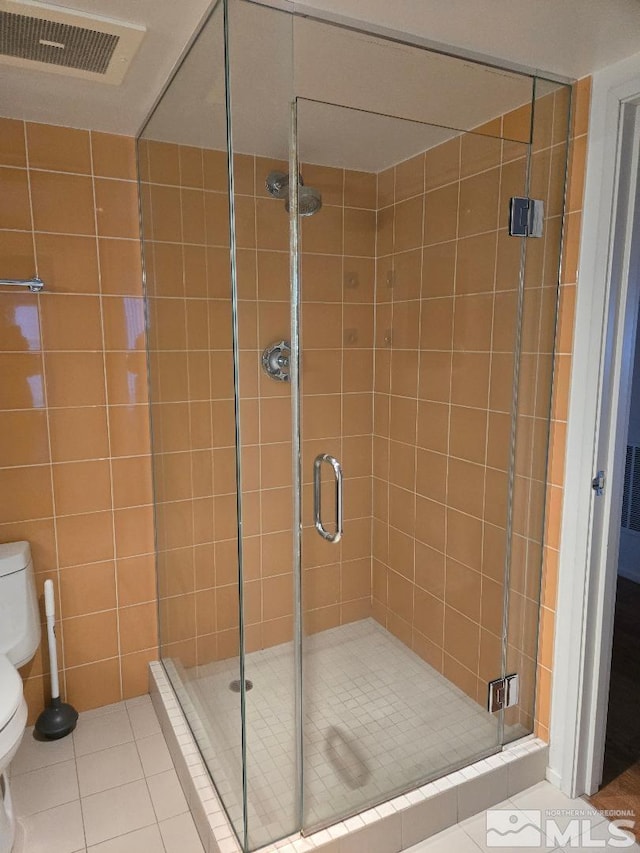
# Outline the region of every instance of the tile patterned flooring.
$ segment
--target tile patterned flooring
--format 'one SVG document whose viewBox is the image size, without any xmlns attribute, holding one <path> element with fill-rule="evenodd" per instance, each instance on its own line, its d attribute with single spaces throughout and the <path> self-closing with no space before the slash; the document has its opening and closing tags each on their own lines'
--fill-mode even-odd
<svg viewBox="0 0 640 853">
<path fill-rule="evenodd" d="M 421 784 L 496 748 L 497 738 L 496 719 L 371 618 L 313 634 L 305 639 L 303 671 L 305 726 L 305 789 L 306 825 L 327 824 L 334 816 L 358 811 L 414 784 Z M 295 824 L 295 764 L 293 672 L 293 645 L 288 643 L 246 655 L 245 676 L 253 685 L 246 699 L 249 826 L 253 843 L 257 846 L 293 831 Z M 240 697 L 229 690 L 229 683 L 238 677 L 238 659 L 220 661 L 181 673 L 199 715 L 207 718 L 206 739 L 200 738 L 200 747 L 214 769 L 214 778 L 227 780 L 222 789 L 228 813 L 236 826 L 240 826 L 241 762 Z M 515 729 L 509 732 L 509 741 L 523 736 L 526 732 Z"/>
<path fill-rule="evenodd" d="M 14 853 L 72 853 L 88 851 L 95 853 L 204 853 L 149 696 L 138 698 L 81 714 L 74 735 L 57 741 L 41 742 L 34 739 L 32 728 L 28 728 L 11 767 L 11 789 L 19 826 Z"/>
<path fill-rule="evenodd" d="M 547 811 L 555 815 L 554 820 L 566 834 L 562 847 L 540 843 L 526 847 L 519 844 L 513 846 L 487 845 L 487 819 L 485 811 L 468 819 L 411 848 L 407 853 L 484 853 L 498 849 L 508 853 L 520 853 L 524 850 L 554 853 L 593 853 L 594 849 L 609 850 L 624 849 L 633 853 L 640 853 L 640 846 L 629 835 L 613 846 L 609 845 L 610 836 L 607 819 L 599 813 L 584 799 L 571 799 L 547 782 L 542 782 L 497 805 L 494 809 L 516 809 L 521 814 L 533 815 L 533 810 Z M 576 820 L 574 832 L 569 825 L 569 820 Z"/>
<path fill-rule="evenodd" d="M 37 742 L 29 728 L 12 766 L 12 788 L 21 832 L 14 853 L 84 853 L 89 850 L 104 853 L 204 853 L 150 700 L 147 696 L 82 714 L 72 737 L 52 742 Z M 542 782 L 496 807 L 524 810 L 547 809 L 570 811 L 578 809 L 587 813 L 591 829 L 590 841 L 573 836 L 563 847 L 535 847 L 557 853 L 585 853 L 594 849 L 594 842 L 607 838 L 607 820 L 582 799 L 571 800 L 548 783 Z M 408 853 L 477 853 L 490 850 L 486 843 L 485 814 L 481 813 L 410 848 Z M 640 853 L 640 846 L 631 842 L 624 849 Z M 523 847 L 501 847 L 514 853 Z M 345 851 L 354 849 L 345 837 Z"/>
</svg>

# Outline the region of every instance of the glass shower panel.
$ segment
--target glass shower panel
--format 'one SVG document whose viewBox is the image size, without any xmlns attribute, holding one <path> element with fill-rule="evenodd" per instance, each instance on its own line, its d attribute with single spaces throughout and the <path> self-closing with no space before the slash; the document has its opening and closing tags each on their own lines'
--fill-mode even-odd
<svg viewBox="0 0 640 853">
<path fill-rule="evenodd" d="M 238 837 L 244 839 L 243 754 L 240 676 L 238 523 L 236 503 L 233 341 L 224 26 L 224 4 L 218 3 L 156 106 L 138 142 L 142 205 L 142 226 L 148 320 L 148 363 L 150 387 L 159 616 L 160 656 Z"/>
<path fill-rule="evenodd" d="M 242 465 L 243 569 L 244 709 L 246 746 L 247 848 L 255 849 L 299 830 L 299 784 L 297 772 L 296 665 L 294 573 L 291 388 L 289 383 L 290 301 L 289 217 L 285 205 L 288 198 L 289 116 L 292 93 L 292 16 L 253 4 L 231 0 L 229 7 L 229 35 L 231 122 L 234 156 L 234 192 L 238 297 L 239 377 L 237 392 L 240 411 L 239 445 Z"/>
<path fill-rule="evenodd" d="M 567 156 L 570 97 L 570 87 L 538 79 L 535 86 L 529 195 L 544 202 L 543 237 L 528 239 L 522 311 L 522 332 L 517 401 L 515 405 L 516 440 L 513 473 L 513 513 L 510 544 L 510 601 L 507 640 L 507 669 L 520 675 L 520 688 L 517 706 L 507 709 L 505 739 L 510 740 L 534 729 L 536 679 L 549 677 L 551 647 L 548 613 L 540 601 L 546 502 L 555 498 L 554 482 L 558 482 L 562 462 L 554 458 L 548 466 L 548 454 L 551 420 L 555 419 L 551 435 L 564 429 L 565 412 L 553 412 L 551 405 L 552 381 L 562 382 L 568 360 L 555 354 L 560 251 Z M 546 537 L 547 554 L 552 558 L 556 540 L 550 531 Z"/>
<path fill-rule="evenodd" d="M 394 38 L 387 39 L 351 28 L 326 23 L 305 15 L 294 17 L 295 94 L 299 97 L 329 105 L 334 104 L 421 123 L 464 131 L 470 131 L 517 108 L 531 119 L 532 77 L 423 49 Z M 332 125 L 321 126 L 309 152 L 310 158 L 315 150 L 323 151 L 323 143 L 331 140 Z M 411 136 L 405 141 L 395 139 L 397 148 L 404 146 L 404 158 L 408 159 L 413 153 Z M 378 139 L 370 138 L 367 145 L 378 146 Z M 529 141 L 529 130 L 527 126 L 526 138 L 520 141 Z"/>
<path fill-rule="evenodd" d="M 326 825 L 499 750 L 504 742 L 533 730 L 536 670 L 545 677 L 544 632 L 540 662 L 537 654 L 542 535 L 547 487 L 546 469 L 568 110 L 568 88 L 357 31 L 245 0 L 220 0 L 154 110 L 138 142 L 146 277 L 161 657 L 243 849 L 250 851 L 296 832 Z M 546 201 L 543 239 L 508 236 L 509 199 L 529 195 Z M 487 711 L 488 682 L 513 671 L 521 677 L 518 707 L 491 714 Z"/>
<path fill-rule="evenodd" d="M 304 183 L 322 195 L 322 208 L 301 218 L 300 289 L 301 312 L 302 560 L 304 728 L 304 825 L 307 829 L 332 822 L 501 748 L 503 715 L 487 711 L 488 682 L 504 675 L 505 557 L 508 523 L 512 398 L 523 240 L 506 234 L 510 195 L 526 195 L 529 145 L 516 139 L 503 139 L 503 116 L 465 132 L 299 99 L 297 129 L 300 170 Z M 336 542 L 336 488 L 331 456 L 342 466 L 344 533 Z M 317 145 L 319 128 L 328 124 L 333 136 L 321 152 Z M 316 503 L 315 475 L 320 481 L 320 505 Z M 318 520 L 327 532 L 319 536 Z"/>
</svg>

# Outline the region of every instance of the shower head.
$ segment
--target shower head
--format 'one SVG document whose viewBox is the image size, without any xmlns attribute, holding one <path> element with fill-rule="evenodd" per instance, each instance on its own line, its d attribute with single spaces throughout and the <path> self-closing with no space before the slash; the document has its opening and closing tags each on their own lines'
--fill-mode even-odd
<svg viewBox="0 0 640 853">
<path fill-rule="evenodd" d="M 318 212 L 322 206 L 322 197 L 320 192 L 316 189 L 311 187 L 300 186 L 298 196 L 298 212 L 300 216 L 311 216 Z M 287 198 L 285 202 L 285 209 L 289 213 L 289 199 Z"/>
<path fill-rule="evenodd" d="M 299 181 L 298 205 L 299 215 L 304 216 L 310 216 L 319 211 L 322 205 L 322 197 L 320 192 L 314 188 L 305 186 L 301 175 Z M 273 171 L 268 174 L 265 183 L 266 189 L 270 196 L 277 199 L 285 199 L 285 209 L 289 212 L 289 175 L 280 171 Z"/>
</svg>

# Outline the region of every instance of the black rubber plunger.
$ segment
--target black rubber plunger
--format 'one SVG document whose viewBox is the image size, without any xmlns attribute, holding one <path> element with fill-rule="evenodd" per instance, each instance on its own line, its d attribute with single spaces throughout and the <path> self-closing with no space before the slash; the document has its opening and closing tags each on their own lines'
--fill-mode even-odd
<svg viewBox="0 0 640 853">
<path fill-rule="evenodd" d="M 52 580 L 45 580 L 44 593 L 50 665 L 51 687 L 52 697 L 49 704 L 39 716 L 35 724 L 35 729 L 40 736 L 47 739 L 59 739 L 69 734 L 75 729 L 78 718 L 78 713 L 72 705 L 61 701 L 59 693 L 59 686 L 55 629 L 55 606 Z"/>
</svg>

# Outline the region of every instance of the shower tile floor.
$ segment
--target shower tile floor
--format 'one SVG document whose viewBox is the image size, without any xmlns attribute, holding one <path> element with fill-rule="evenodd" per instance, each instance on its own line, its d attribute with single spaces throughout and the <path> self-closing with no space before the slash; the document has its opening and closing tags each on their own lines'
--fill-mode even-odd
<svg viewBox="0 0 640 853">
<path fill-rule="evenodd" d="M 491 715 L 371 618 L 315 634 L 305 639 L 303 677 L 305 729 L 305 817 L 307 826 L 330 823 L 335 816 L 357 811 L 429 777 L 435 777 L 495 749 L 497 738 L 497 718 Z M 245 676 L 254 686 L 246 693 L 248 804 L 248 825 L 253 848 L 295 828 L 294 650 L 290 643 L 246 655 Z M 194 707 L 187 714 L 234 826 L 241 827 L 241 752 L 240 697 L 228 687 L 239 675 L 237 658 L 213 663 L 180 673 Z M 518 729 L 507 732 L 509 739 L 526 734 Z"/>
</svg>

